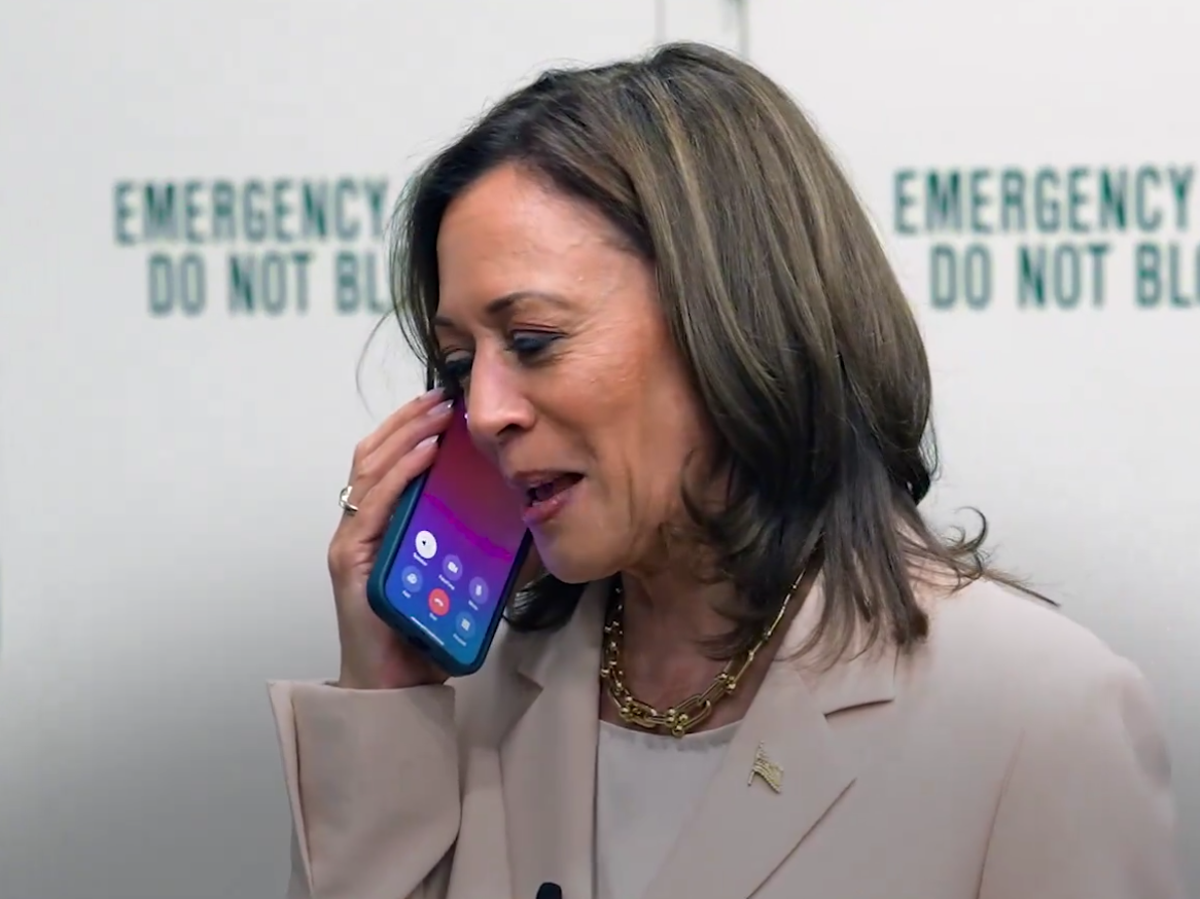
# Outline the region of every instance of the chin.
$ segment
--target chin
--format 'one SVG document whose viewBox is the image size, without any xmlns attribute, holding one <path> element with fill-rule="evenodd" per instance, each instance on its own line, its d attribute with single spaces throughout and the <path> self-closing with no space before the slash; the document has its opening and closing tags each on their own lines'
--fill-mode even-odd
<svg viewBox="0 0 1200 899">
<path fill-rule="evenodd" d="M 563 535 L 552 537 L 540 537 L 534 534 L 538 555 L 545 570 L 559 580 L 571 584 L 581 584 L 606 578 L 614 574 L 619 568 L 606 553 L 598 553 L 594 539 L 571 540 Z"/>
</svg>

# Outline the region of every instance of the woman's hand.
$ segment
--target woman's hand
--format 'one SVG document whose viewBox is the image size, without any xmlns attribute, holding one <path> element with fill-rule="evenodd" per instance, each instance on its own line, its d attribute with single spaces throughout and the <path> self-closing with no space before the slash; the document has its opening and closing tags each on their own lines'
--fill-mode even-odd
<svg viewBox="0 0 1200 899">
<path fill-rule="evenodd" d="M 393 689 L 444 682 L 448 677 L 372 612 L 366 596 L 366 584 L 395 504 L 407 485 L 430 465 L 436 454 L 437 437 L 450 423 L 451 404 L 437 389 L 403 405 L 356 447 L 349 483 L 351 490 L 348 502 L 358 507 L 357 514 L 344 514 L 331 542 L 328 558 L 337 613 L 341 652 L 339 686 L 354 689 Z"/>
</svg>

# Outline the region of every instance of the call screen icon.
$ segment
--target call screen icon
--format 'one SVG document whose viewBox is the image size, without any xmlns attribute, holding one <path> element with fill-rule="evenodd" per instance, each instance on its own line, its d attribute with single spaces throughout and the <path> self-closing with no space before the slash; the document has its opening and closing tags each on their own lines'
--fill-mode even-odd
<svg viewBox="0 0 1200 899">
<path fill-rule="evenodd" d="M 477 604 L 482 604 L 488 601 L 489 591 L 486 581 L 480 577 L 475 577 L 469 582 L 468 592 L 471 599 Z"/>
<path fill-rule="evenodd" d="M 429 608 L 432 613 L 437 616 L 443 616 L 448 613 L 450 606 L 450 600 L 448 594 L 440 588 L 434 588 L 430 593 L 428 599 Z"/>
<path fill-rule="evenodd" d="M 402 582 L 405 589 L 411 593 L 419 590 L 422 582 L 421 572 L 415 567 L 409 566 L 402 571 Z"/>
<path fill-rule="evenodd" d="M 431 559 L 436 555 L 437 549 L 437 543 L 436 539 L 432 533 L 426 530 L 419 531 L 415 538 L 415 546 L 417 554 L 425 559 Z"/>
</svg>

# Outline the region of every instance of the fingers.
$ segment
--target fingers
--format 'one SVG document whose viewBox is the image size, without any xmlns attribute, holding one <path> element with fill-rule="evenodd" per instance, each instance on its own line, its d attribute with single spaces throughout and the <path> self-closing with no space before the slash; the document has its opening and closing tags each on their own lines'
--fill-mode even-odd
<svg viewBox="0 0 1200 899">
<path fill-rule="evenodd" d="M 437 437 L 450 423 L 452 403 L 441 398 L 440 391 L 432 391 L 424 396 L 407 403 L 389 417 L 356 448 L 350 480 L 351 492 L 350 500 L 359 510 L 354 516 L 344 516 L 339 532 L 352 532 L 356 539 L 370 541 L 376 538 L 386 523 L 397 500 L 407 485 L 427 468 L 436 454 Z"/>
<path fill-rule="evenodd" d="M 364 540 L 373 540 L 382 533 L 401 494 L 410 483 L 426 470 L 436 456 L 437 433 L 423 438 L 411 449 L 404 453 L 368 491 L 361 501 L 357 503 L 359 511 L 346 522 L 362 535 Z"/>
<path fill-rule="evenodd" d="M 357 469 L 362 461 L 373 452 L 391 435 L 406 423 L 418 418 L 432 409 L 445 400 L 445 392 L 440 388 L 436 388 L 407 402 L 392 413 L 380 424 L 378 428 L 357 445 L 354 456 L 354 468 Z"/>
<path fill-rule="evenodd" d="M 451 404 L 447 399 L 432 403 L 422 402 L 416 405 L 408 404 L 390 417 L 356 447 L 349 483 L 354 496 L 361 500 L 392 469 L 402 456 L 428 437 L 441 433 L 449 423 Z"/>
<path fill-rule="evenodd" d="M 441 433 L 449 424 L 452 407 L 452 401 L 443 400 L 413 417 L 395 423 L 389 433 L 382 427 L 374 433 L 383 431 L 382 438 L 367 455 L 362 458 L 351 475 L 351 482 L 360 495 L 370 491 L 398 462 L 401 458 L 423 440 Z"/>
</svg>

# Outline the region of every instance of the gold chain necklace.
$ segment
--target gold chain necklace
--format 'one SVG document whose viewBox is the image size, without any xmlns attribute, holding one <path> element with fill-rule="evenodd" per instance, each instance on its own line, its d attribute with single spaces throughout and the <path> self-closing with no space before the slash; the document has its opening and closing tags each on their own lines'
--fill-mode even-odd
<svg viewBox="0 0 1200 899">
<path fill-rule="evenodd" d="M 799 577 L 785 598 L 775 618 L 752 648 L 729 661 L 705 691 L 694 695 L 662 712 L 634 697 L 625 684 L 625 673 L 621 663 L 623 651 L 623 594 L 619 580 L 614 585 L 613 596 L 605 624 L 600 677 L 623 722 L 650 731 L 664 731 L 677 738 L 681 738 L 709 717 L 717 703 L 735 691 L 739 681 L 764 645 L 770 640 L 783 617 L 790 601 L 800 583 Z"/>
</svg>

